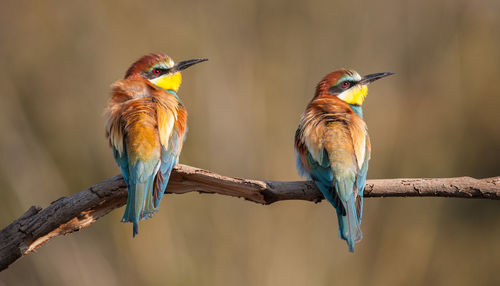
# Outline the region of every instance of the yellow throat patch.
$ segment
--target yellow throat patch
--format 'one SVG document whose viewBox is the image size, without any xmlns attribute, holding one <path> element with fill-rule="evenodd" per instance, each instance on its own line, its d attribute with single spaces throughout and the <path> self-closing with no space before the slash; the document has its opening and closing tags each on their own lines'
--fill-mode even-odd
<svg viewBox="0 0 500 286">
<path fill-rule="evenodd" d="M 345 91 L 338 95 L 338 97 L 347 103 L 353 105 L 359 105 L 361 106 L 367 94 L 367 89 L 368 91 L 367 85 L 357 85 Z"/>
<path fill-rule="evenodd" d="M 172 90 L 177 93 L 182 81 L 182 77 L 180 72 L 178 72 L 171 74 L 167 74 L 163 76 L 153 79 L 150 80 L 153 84 L 165 90 Z"/>
</svg>

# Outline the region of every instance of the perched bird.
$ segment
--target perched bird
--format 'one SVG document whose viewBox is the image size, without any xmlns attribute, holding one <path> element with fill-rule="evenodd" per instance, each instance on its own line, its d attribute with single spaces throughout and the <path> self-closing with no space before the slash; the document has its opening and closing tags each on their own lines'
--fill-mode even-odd
<svg viewBox="0 0 500 286">
<path fill-rule="evenodd" d="M 363 195 L 370 156 L 371 147 L 366 124 L 363 119 L 362 104 L 367 94 L 367 84 L 392 74 L 387 72 L 367 75 L 362 77 L 355 71 L 342 69 L 328 74 L 317 86 L 315 95 L 307 107 L 301 118 L 295 137 L 296 166 L 299 174 L 313 181 L 326 198 L 336 209 L 339 227 L 339 236 L 347 242 L 349 251 L 354 252 L 354 243 L 362 239 L 362 233 L 360 227 L 362 215 Z"/>
<path fill-rule="evenodd" d="M 115 160 L 120 169 L 128 188 L 128 197 L 125 211 L 121 222 L 133 222 L 133 237 L 138 233 L 138 220 L 150 218 L 156 212 L 168 182 L 170 174 L 180 155 L 186 131 L 187 112 L 177 94 L 182 79 L 180 71 L 208 59 L 195 59 L 175 63 L 171 58 L 164 54 L 149 54 L 136 61 L 127 71 L 124 79 L 113 82 L 111 96 L 106 111 L 107 120 L 106 127 L 106 134 L 112 148 Z"/>
</svg>

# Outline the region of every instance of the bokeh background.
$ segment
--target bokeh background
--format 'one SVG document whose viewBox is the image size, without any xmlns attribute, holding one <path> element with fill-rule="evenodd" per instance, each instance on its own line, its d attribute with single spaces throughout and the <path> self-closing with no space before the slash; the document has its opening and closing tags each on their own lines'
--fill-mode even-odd
<svg viewBox="0 0 500 286">
<path fill-rule="evenodd" d="M 177 60 L 206 56 L 211 60 L 185 71 L 180 94 L 188 110 L 190 129 L 180 162 L 232 176 L 274 180 L 297 180 L 292 140 L 301 113 L 312 96 L 316 83 L 328 72 L 343 67 L 355 69 L 362 74 L 390 71 L 398 74 L 372 85 L 364 108 L 374 148 L 368 178 L 473 176 L 484 177 L 500 175 L 500 0 L 343 1 L 236 1 L 228 0 L 206 1 L 6 1 L 0 1 L 0 225 L 4 227 L 33 205 L 46 206 L 58 197 L 70 195 L 119 172 L 104 135 L 104 111 L 111 82 L 121 78 L 130 64 L 145 53 L 165 52 Z M 81 232 L 55 239 L 0 273 L 0 285 L 336 285 L 500 285 L 500 207 L 497 201 L 430 198 L 402 198 L 366 199 L 363 225 L 364 239 L 353 254 L 348 253 L 345 242 L 338 239 L 336 215 L 328 203 L 282 202 L 265 207 L 239 199 L 212 195 L 189 194 L 166 196 L 155 219 L 141 223 L 141 234 L 132 240 L 131 225 L 119 223 L 123 209 L 116 210 Z"/>
</svg>

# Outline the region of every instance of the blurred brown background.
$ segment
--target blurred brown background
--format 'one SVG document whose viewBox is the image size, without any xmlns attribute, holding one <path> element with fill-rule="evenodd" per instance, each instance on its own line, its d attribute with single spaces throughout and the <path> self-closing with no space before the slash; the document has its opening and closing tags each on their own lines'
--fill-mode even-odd
<svg viewBox="0 0 500 286">
<path fill-rule="evenodd" d="M 204 56 L 211 60 L 186 71 L 180 94 L 190 114 L 188 138 L 180 162 L 232 176 L 277 180 L 297 180 L 292 140 L 300 115 L 313 94 L 316 83 L 327 73 L 340 67 L 353 68 L 362 74 L 390 71 L 398 74 L 372 85 L 364 108 L 374 148 L 368 178 L 472 176 L 481 177 L 500 175 L 500 131 L 498 108 L 500 104 L 500 0 L 346 1 L 138 1 L 0 1 L 0 224 L 5 227 L 33 204 L 46 206 L 53 200 L 76 192 L 119 172 L 104 136 L 104 111 L 111 83 L 121 77 L 130 64 L 145 53 L 166 52 L 177 61 Z M 188 194 L 166 196 L 155 219 L 141 223 L 139 236 L 132 240 L 131 225 L 119 223 L 123 208 L 113 212 L 86 230 L 51 241 L 37 252 L 21 259 L 0 275 L 0 285 L 334 285 L 500 285 L 500 207 L 497 201 L 453 199 L 366 199 L 363 225 L 364 237 L 353 256 L 338 236 L 336 215 L 328 203 L 282 202 L 266 207 L 234 198 L 211 195 Z"/>
</svg>

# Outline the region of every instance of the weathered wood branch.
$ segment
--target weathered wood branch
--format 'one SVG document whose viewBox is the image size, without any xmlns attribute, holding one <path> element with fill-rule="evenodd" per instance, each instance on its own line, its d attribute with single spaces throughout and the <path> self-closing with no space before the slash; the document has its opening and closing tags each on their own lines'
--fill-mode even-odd
<svg viewBox="0 0 500 286">
<path fill-rule="evenodd" d="M 16 260 L 33 251 L 54 237 L 71 233 L 87 227 L 114 209 L 122 206 L 126 203 L 127 193 L 126 186 L 121 176 L 116 176 L 96 184 L 85 190 L 67 197 L 61 198 L 53 202 L 45 209 L 38 206 L 33 206 L 12 223 L 0 231 L 0 271 L 5 269 Z M 250 201 L 263 204 L 269 204 L 284 200 L 302 200 L 318 202 L 324 198 L 312 182 L 300 181 L 283 182 L 273 181 L 262 181 L 227 177 L 213 173 L 209 171 L 179 164 L 174 170 L 167 188 L 168 193 L 181 194 L 191 192 L 212 193 L 243 198 Z M 489 199 L 500 200 L 500 177 L 481 179 L 476 179 L 469 177 L 459 177 L 457 178 L 411 179 L 393 179 L 367 180 L 364 197 L 451 197 Z"/>
</svg>

